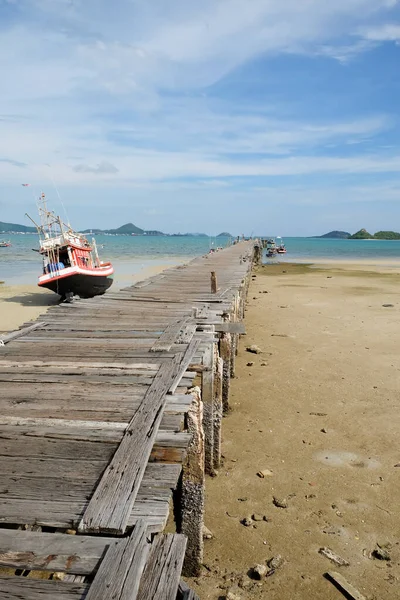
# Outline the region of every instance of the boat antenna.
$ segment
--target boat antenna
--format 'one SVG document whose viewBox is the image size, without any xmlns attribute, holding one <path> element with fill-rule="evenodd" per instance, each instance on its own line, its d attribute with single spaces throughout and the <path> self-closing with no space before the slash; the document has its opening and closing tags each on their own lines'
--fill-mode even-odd
<svg viewBox="0 0 400 600">
<path fill-rule="evenodd" d="M 64 212 L 66 219 L 69 228 L 71 228 L 69 217 L 67 213 L 66 209 L 63 203 L 61 196 L 54 180 L 52 176 L 51 167 L 51 165 L 46 163 L 46 166 L 49 167 L 49 176 L 54 187 L 60 203 Z"/>
</svg>

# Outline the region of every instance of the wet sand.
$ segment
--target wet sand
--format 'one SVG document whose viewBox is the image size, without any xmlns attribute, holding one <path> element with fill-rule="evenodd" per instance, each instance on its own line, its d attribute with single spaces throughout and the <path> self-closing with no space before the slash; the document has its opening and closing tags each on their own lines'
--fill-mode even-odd
<svg viewBox="0 0 400 600">
<path fill-rule="evenodd" d="M 399 599 L 400 561 L 399 526 L 400 452 L 398 441 L 400 430 L 399 392 L 400 314 L 399 288 L 400 268 L 388 273 L 344 264 L 313 267 L 285 264 L 257 269 L 250 289 L 246 318 L 247 335 L 243 337 L 237 359 L 236 377 L 231 386 L 232 412 L 223 420 L 223 447 L 224 463 L 217 478 L 208 478 L 206 485 L 206 524 L 215 537 L 206 541 L 203 575 L 190 582 L 202 600 L 225 598 L 229 590 L 240 599 L 266 598 L 274 600 L 339 600 L 345 597 L 323 576 L 328 570 L 338 571 L 368 599 Z M 269 577 L 256 582 L 249 577 L 252 567 L 280 555 L 284 563 Z M 351 565 L 339 567 L 318 552 L 321 547 L 328 547 Z M 379 543 L 391 560 L 380 560 L 371 556 Z M 244 526 L 241 520 L 254 514 L 267 519 Z M 262 354 L 249 354 L 244 348 L 252 343 L 260 346 Z M 260 478 L 257 472 L 269 469 L 273 474 Z M 283 504 L 287 509 L 274 505 L 274 497 Z"/>
<path fill-rule="evenodd" d="M 44 314 L 49 307 L 59 303 L 59 296 L 46 290 L 41 289 L 35 285 L 6 285 L 0 283 L 0 334 L 18 329 L 20 326 L 29 321 L 37 319 L 40 315 Z M 170 260 L 139 269 L 135 264 L 130 275 L 128 265 L 126 265 L 123 273 L 116 276 L 111 290 L 115 291 L 123 287 L 131 285 L 138 281 L 146 279 L 174 266 L 173 262 Z M 185 261 L 180 260 L 175 263 L 180 264 Z"/>
</svg>

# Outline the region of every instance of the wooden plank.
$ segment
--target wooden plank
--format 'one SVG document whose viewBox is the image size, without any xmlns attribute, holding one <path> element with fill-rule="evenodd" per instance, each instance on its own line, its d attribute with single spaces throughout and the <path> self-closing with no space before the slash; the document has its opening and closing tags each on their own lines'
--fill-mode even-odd
<svg viewBox="0 0 400 600">
<path fill-rule="evenodd" d="M 137 600 L 176 600 L 185 551 L 186 545 L 186 537 L 178 534 L 166 534 L 158 537 L 153 543 L 150 555 L 147 561 L 140 584 Z"/>
<path fill-rule="evenodd" d="M 36 569 L 53 572 L 63 572 L 84 575 L 89 575 L 96 571 L 99 563 L 106 550 L 117 542 L 115 538 L 92 536 L 79 536 L 53 533 L 31 532 L 7 529 L 0 529 L 0 566 L 5 567 L 32 570 Z"/>
<path fill-rule="evenodd" d="M 199 596 L 182 580 L 181 580 L 179 584 L 178 591 L 177 600 L 200 600 Z"/>
<path fill-rule="evenodd" d="M 164 363 L 160 368 L 141 405 L 134 415 L 111 462 L 104 472 L 100 482 L 86 510 L 79 527 L 80 531 L 102 531 L 123 533 L 127 525 L 127 521 L 137 494 L 144 471 L 149 458 L 156 434 L 160 424 L 166 399 L 165 395 L 178 374 L 182 369 L 181 365 L 182 355 L 178 354 L 170 363 Z"/>
<path fill-rule="evenodd" d="M 150 548 L 150 545 L 147 539 L 147 524 L 144 520 L 137 522 L 131 535 L 127 538 L 120 540 L 114 545 L 109 547 L 86 597 L 86 600 L 107 600 L 111 599 L 120 600 L 134 600 L 136 597 L 140 581 Z"/>
<path fill-rule="evenodd" d="M 88 584 L 79 584 L 45 580 L 37 580 L 24 577 L 10 576 L 0 576 L 0 600 L 20 600 L 24 599 L 29 600 L 83 600 L 88 588 Z"/>
<path fill-rule="evenodd" d="M 152 346 L 150 349 L 150 352 L 160 352 L 169 351 L 174 343 L 178 340 L 180 332 L 184 327 L 188 319 L 188 318 L 184 319 L 181 319 L 168 325 L 164 332 L 156 342 Z"/>
<path fill-rule="evenodd" d="M 45 322 L 38 322 L 31 325 L 20 329 L 5 335 L 0 339 L 0 348 L 6 344 L 31 332 L 36 329 L 47 326 Z"/>
<path fill-rule="evenodd" d="M 325 577 L 331 581 L 345 596 L 346 598 L 350 598 L 352 600 L 366 600 L 366 597 L 363 595 L 339 573 L 332 571 L 325 573 Z"/>
<path fill-rule="evenodd" d="M 182 368 L 183 372 L 186 372 L 200 344 L 200 340 L 194 338 L 189 345 L 183 357 L 182 362 Z M 170 387 L 169 392 L 170 394 L 174 394 L 182 379 L 181 373 L 178 372 L 175 378 Z"/>
<path fill-rule="evenodd" d="M 9 368 L 13 369 L 16 368 L 20 369 L 29 368 L 59 368 L 67 372 L 69 368 L 70 370 L 84 369 L 105 369 L 118 371 L 121 370 L 126 370 L 139 373 L 143 372 L 146 373 L 150 372 L 155 374 L 161 364 L 156 362 L 148 363 L 132 362 L 128 363 L 120 361 L 121 362 L 85 362 L 85 360 L 74 361 L 74 362 L 54 360 L 45 360 L 21 361 L 0 360 L 0 368 L 5 369 Z"/>
<path fill-rule="evenodd" d="M 230 333 L 233 334 L 244 334 L 246 333 L 245 326 L 243 322 L 221 322 L 219 323 L 213 323 L 215 326 L 215 331 L 220 332 Z"/>
<path fill-rule="evenodd" d="M 196 331 L 197 327 L 197 323 L 195 322 L 188 322 L 179 334 L 177 340 L 178 343 L 190 343 Z"/>
</svg>

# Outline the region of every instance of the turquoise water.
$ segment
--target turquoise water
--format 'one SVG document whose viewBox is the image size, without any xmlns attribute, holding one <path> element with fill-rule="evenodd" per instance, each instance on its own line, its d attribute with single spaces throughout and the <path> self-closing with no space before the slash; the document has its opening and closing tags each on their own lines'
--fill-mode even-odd
<svg viewBox="0 0 400 600">
<path fill-rule="evenodd" d="M 101 260 L 111 260 L 114 265 L 116 277 L 137 272 L 146 267 L 159 264 L 172 265 L 206 253 L 215 245 L 225 246 L 230 243 L 228 239 L 220 238 L 188 237 L 126 236 L 112 236 L 96 235 Z M 377 262 L 391 264 L 395 261 L 400 261 L 400 241 L 383 241 L 319 239 L 294 237 L 284 239 L 288 254 L 279 256 L 277 260 L 284 261 L 342 260 L 355 261 L 362 260 L 372 264 Z M 31 249 L 38 247 L 37 235 L 2 235 L 0 239 L 6 240 L 10 239 L 12 246 L 7 248 L 0 248 L 0 279 L 10 284 L 17 283 L 35 283 L 41 271 L 41 257 Z"/>
<path fill-rule="evenodd" d="M 225 247 L 231 241 L 227 238 L 187 237 L 137 236 L 116 236 L 96 235 L 95 239 L 98 247 L 99 255 L 102 260 L 109 260 L 113 262 L 116 278 L 137 273 L 147 267 L 159 265 L 172 265 L 184 262 L 194 257 L 208 253 L 211 247 L 221 246 Z M 4 241 L 10 240 L 12 247 L 0 248 L 0 281 L 5 281 L 6 284 L 33 284 L 37 282 L 37 277 L 41 274 L 42 264 L 40 255 L 32 250 L 38 247 L 38 238 L 36 234 L 22 235 L 3 234 L 0 239 Z"/>
<path fill-rule="evenodd" d="M 284 260 L 302 260 L 306 261 L 319 260 L 336 260 L 357 261 L 361 260 L 372 263 L 377 262 L 383 262 L 386 260 L 390 263 L 396 260 L 400 261 L 400 240 L 351 240 L 345 239 L 307 238 L 284 238 L 284 240 L 287 250 L 287 254 Z"/>
</svg>

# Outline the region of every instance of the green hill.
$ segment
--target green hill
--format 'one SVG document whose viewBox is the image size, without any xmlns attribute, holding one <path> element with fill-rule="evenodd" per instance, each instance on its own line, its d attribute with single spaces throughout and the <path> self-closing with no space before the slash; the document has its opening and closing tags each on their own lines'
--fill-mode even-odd
<svg viewBox="0 0 400 600">
<path fill-rule="evenodd" d="M 360 240 L 369 239 L 374 239 L 374 236 L 368 232 L 367 231 L 366 229 L 360 229 L 359 231 L 349 237 L 349 239 L 362 239 Z"/>
<path fill-rule="evenodd" d="M 226 232 L 223 232 L 219 234 L 218 233 L 217 237 L 233 237 L 230 233 Z"/>
<path fill-rule="evenodd" d="M 8 233 L 12 232 L 23 233 L 36 233 L 36 228 L 18 224 L 3 222 L 0 221 L 0 233 Z"/>
<path fill-rule="evenodd" d="M 374 234 L 374 239 L 389 240 L 400 240 L 400 233 L 392 231 L 378 231 L 378 232 Z"/>
<path fill-rule="evenodd" d="M 344 239 L 351 238 L 351 234 L 347 232 L 335 230 L 320 236 L 316 236 L 314 237 L 321 238 L 342 239 Z"/>
<path fill-rule="evenodd" d="M 384 240 L 400 240 L 400 233 L 392 231 L 379 231 L 374 234 L 370 234 L 369 232 L 364 229 L 362 229 L 355 233 L 356 234 L 351 235 L 349 239 L 359 239 L 363 240 L 367 239 Z"/>
<path fill-rule="evenodd" d="M 144 230 L 139 228 L 132 223 L 128 223 L 116 229 L 111 229 L 103 231 L 106 233 L 117 234 L 127 234 L 129 235 L 133 233 L 136 234 L 143 234 Z"/>
</svg>

